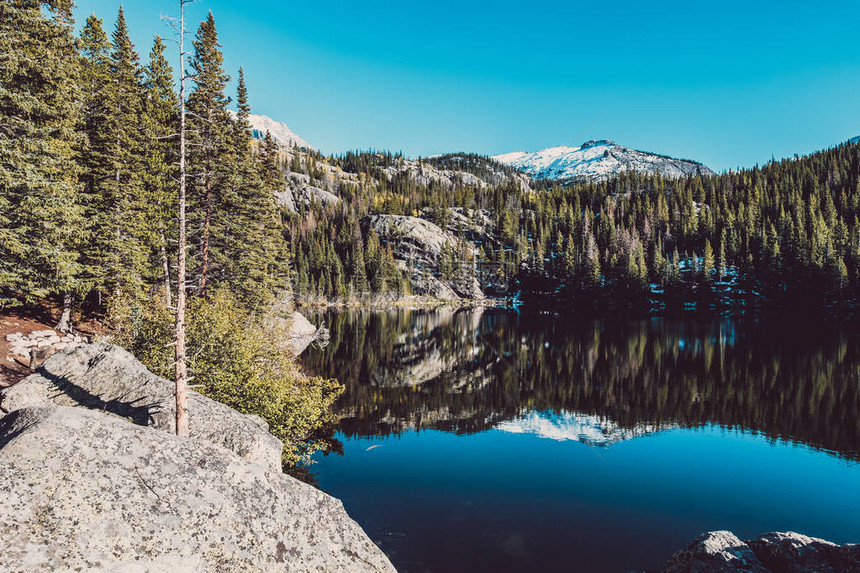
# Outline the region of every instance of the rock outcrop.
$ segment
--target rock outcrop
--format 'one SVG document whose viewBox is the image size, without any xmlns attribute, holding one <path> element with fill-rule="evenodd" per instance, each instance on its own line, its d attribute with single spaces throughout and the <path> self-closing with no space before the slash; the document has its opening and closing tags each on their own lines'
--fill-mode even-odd
<svg viewBox="0 0 860 573">
<path fill-rule="evenodd" d="M 174 383 L 152 374 L 128 352 L 117 346 L 103 342 L 63 350 L 48 359 L 37 372 L 12 386 L 0 391 L 0 411 L 9 412 L 28 407 L 52 405 L 81 407 L 101 411 L 128 419 L 139 425 L 150 426 L 165 432 L 172 432 L 175 424 Z M 280 470 L 283 444 L 268 432 L 268 424 L 258 417 L 245 415 L 191 390 L 188 402 L 191 435 L 228 448 L 243 458 L 272 470 Z"/>
<path fill-rule="evenodd" d="M 661 573 L 860 573 L 860 546 L 855 544 L 842 546 L 820 539 L 810 537 L 793 532 L 765 534 L 754 540 L 743 542 L 730 531 L 717 531 L 702 534 L 688 546 L 671 557 Z"/>
<path fill-rule="evenodd" d="M 279 204 L 286 207 L 293 212 L 298 212 L 297 205 L 305 206 L 314 203 L 325 205 L 337 204 L 340 200 L 332 191 L 336 189 L 335 185 L 326 185 L 326 190 L 314 184 L 310 176 L 300 173 L 289 173 L 284 188 L 274 194 Z"/>
<path fill-rule="evenodd" d="M 473 245 L 461 241 L 456 236 L 433 223 L 421 218 L 408 216 L 379 214 L 368 217 L 363 223 L 368 226 L 387 243 L 391 245 L 395 259 L 399 268 L 410 276 L 412 290 L 413 294 L 443 300 L 457 300 L 464 299 L 481 300 L 485 297 L 475 276 L 474 265 L 469 263 L 457 263 L 452 278 L 448 279 L 440 277 L 440 266 L 443 250 L 447 248 L 459 252 L 465 249 L 474 256 L 475 250 Z"/>
<path fill-rule="evenodd" d="M 0 571 L 37 573 L 52 571 L 129 572 L 303 572 L 308 571 L 393 572 L 395 568 L 344 510 L 339 501 L 295 479 L 242 459 L 230 450 L 198 438 L 182 438 L 97 412 L 76 408 L 51 406 L 18 410 L 0 419 L 0 492 Z"/>
</svg>

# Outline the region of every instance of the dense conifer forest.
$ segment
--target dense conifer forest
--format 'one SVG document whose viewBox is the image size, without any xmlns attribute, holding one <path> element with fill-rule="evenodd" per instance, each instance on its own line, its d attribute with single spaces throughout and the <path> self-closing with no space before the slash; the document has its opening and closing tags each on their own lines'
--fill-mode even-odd
<svg viewBox="0 0 860 573">
<path fill-rule="evenodd" d="M 694 176 L 682 180 L 625 173 L 607 182 L 567 185 L 537 182 L 525 191 L 510 180 L 483 188 L 461 184 L 452 189 L 419 185 L 409 177 L 384 178 L 379 170 L 403 160 L 396 155 L 373 153 L 351 153 L 328 161 L 375 183 L 362 188 L 342 188 L 342 205 L 311 205 L 291 225 L 289 235 L 298 273 L 297 290 L 333 299 L 357 288 L 354 277 L 361 275 L 361 262 L 379 260 L 380 244 L 372 232 L 360 234 L 362 218 L 374 213 L 418 215 L 449 228 L 451 209 L 485 214 L 494 222 L 492 234 L 475 239 L 479 260 L 505 262 L 526 301 L 530 295 L 549 293 L 580 307 L 665 309 L 697 303 L 709 307 L 766 303 L 845 307 L 855 305 L 860 277 L 860 145 L 846 144 L 815 154 L 715 176 Z M 430 159 L 427 163 L 442 168 L 455 167 L 480 177 L 505 168 L 485 158 L 459 154 Z M 371 285 L 372 292 L 390 288 L 386 285 Z M 332 263 L 337 260 L 348 265 L 345 270 Z"/>
<path fill-rule="evenodd" d="M 411 293 L 410 273 L 396 262 L 393 241 L 381 239 L 365 221 L 371 214 L 398 214 L 425 218 L 457 234 L 460 242 L 447 248 L 437 267 L 422 270 L 440 276 L 476 273 L 476 263 L 495 262 L 522 299 L 547 294 L 578 307 L 655 309 L 749 305 L 758 302 L 844 308 L 856 304 L 860 275 L 860 144 L 846 144 L 814 154 L 715 176 L 692 176 L 681 180 L 624 173 L 604 182 L 568 184 L 533 181 L 524 187 L 514 171 L 479 155 L 457 154 L 417 160 L 417 167 L 475 175 L 446 187 L 412 177 L 401 154 L 369 151 L 326 157 L 312 150 L 279 148 L 270 136 L 254 141 L 249 127 L 250 97 L 241 69 L 236 71 L 236 94 L 227 94 L 232 77 L 226 70 L 212 14 L 197 28 L 188 70 L 192 88 L 186 102 L 189 121 L 189 288 L 192 296 L 206 301 L 222 289 L 250 316 L 282 300 L 360 302 L 382 297 L 389 301 Z M 2 5 L 0 200 L 2 222 L 0 284 L 5 301 L 52 298 L 63 303 L 67 322 L 73 306 L 89 305 L 122 328 L 129 317 L 157 303 L 171 308 L 176 251 L 177 101 L 175 71 L 165 57 L 165 42 L 157 37 L 143 61 L 131 41 L 121 9 L 110 31 L 97 16 L 89 16 L 75 36 L 70 1 L 20 1 Z M 289 209 L 276 199 L 296 173 L 315 183 L 335 172 L 344 177 L 333 186 L 337 202 L 304 201 Z M 478 234 L 462 218 L 490 221 Z M 458 227 L 451 222 L 454 212 L 463 215 Z"/>
<path fill-rule="evenodd" d="M 175 87 L 176 72 L 165 57 L 165 40 L 156 37 L 144 62 L 131 41 L 122 8 L 109 31 L 96 15 L 88 16 L 75 36 L 70 0 L 16 0 L 0 4 L 0 306 L 60 304 L 63 310 L 57 329 L 70 332 L 77 312 L 86 312 L 102 322 L 111 340 L 120 343 L 157 374 L 169 377 L 174 366 L 173 314 L 176 302 L 179 100 Z M 249 97 L 241 68 L 237 73 L 234 119 L 226 111 L 233 100 L 226 92 L 231 77 L 223 67 L 223 58 L 212 13 L 197 28 L 186 71 L 191 88 L 187 99 L 188 247 L 188 365 L 199 389 L 238 410 L 262 415 L 285 444 L 284 462 L 291 466 L 322 445 L 315 433 L 330 420 L 328 407 L 342 389 L 335 381 L 304 377 L 273 341 L 288 327 L 292 297 L 284 219 L 273 194 L 281 183 L 276 147 L 270 138 L 255 144 L 248 122 Z"/>
</svg>

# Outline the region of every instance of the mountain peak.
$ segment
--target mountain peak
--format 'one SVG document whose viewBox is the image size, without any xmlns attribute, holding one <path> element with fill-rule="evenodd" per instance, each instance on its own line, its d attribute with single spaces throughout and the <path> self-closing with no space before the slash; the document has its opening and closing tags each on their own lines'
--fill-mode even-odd
<svg viewBox="0 0 860 573">
<path fill-rule="evenodd" d="M 316 149 L 291 130 L 285 123 L 277 121 L 267 116 L 261 115 L 249 115 L 248 119 L 253 137 L 257 139 L 264 139 L 268 131 L 276 142 L 283 147 L 296 147 L 316 151 Z M 229 109 L 228 111 L 232 118 L 236 118 L 236 113 Z"/>
<path fill-rule="evenodd" d="M 699 163 L 693 161 L 673 158 L 626 148 L 610 140 L 601 139 L 587 141 L 577 148 L 558 146 L 531 153 L 522 151 L 494 156 L 494 160 L 522 171 L 537 179 L 543 179 L 565 181 L 597 181 L 604 180 L 625 172 L 662 175 L 668 177 L 684 177 L 697 174 L 714 174 L 711 170 Z"/>
<path fill-rule="evenodd" d="M 602 139 L 598 140 L 591 140 L 584 143 L 580 146 L 580 149 L 583 149 L 596 146 L 600 146 L 619 147 L 616 143 L 610 140 L 606 139 Z"/>
</svg>

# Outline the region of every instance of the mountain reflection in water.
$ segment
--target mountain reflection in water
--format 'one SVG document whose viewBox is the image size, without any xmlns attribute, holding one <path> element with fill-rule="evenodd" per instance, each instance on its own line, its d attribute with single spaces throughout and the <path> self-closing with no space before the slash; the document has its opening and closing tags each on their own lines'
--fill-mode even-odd
<svg viewBox="0 0 860 573">
<path fill-rule="evenodd" d="M 803 443 L 855 461 L 860 457 L 860 337 L 843 327 L 830 325 L 817 327 L 785 321 L 692 320 L 688 319 L 596 320 L 493 309 L 461 310 L 423 310 L 325 312 L 311 318 L 328 326 L 332 335 L 328 348 L 310 350 L 301 359 L 309 371 L 337 378 L 348 387 L 337 407 L 344 437 L 396 434 L 411 429 L 434 429 L 459 433 L 473 433 L 495 428 L 509 432 L 528 432 L 554 439 L 575 439 L 594 445 L 606 445 L 661 429 L 698 427 L 713 424 Z"/>
</svg>

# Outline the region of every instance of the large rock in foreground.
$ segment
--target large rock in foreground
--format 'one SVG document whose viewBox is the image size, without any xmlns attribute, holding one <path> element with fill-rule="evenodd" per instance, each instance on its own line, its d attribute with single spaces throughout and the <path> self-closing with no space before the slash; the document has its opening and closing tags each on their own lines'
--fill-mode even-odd
<svg viewBox="0 0 860 573">
<path fill-rule="evenodd" d="M 702 534 L 688 546 L 671 557 L 661 573 L 860 573 L 860 545 L 840 545 L 792 532 L 763 534 L 758 539 L 744 542 L 729 531 L 716 531 Z"/>
<path fill-rule="evenodd" d="M 132 354 L 117 346 L 101 343 L 63 350 L 49 358 L 36 373 L 0 392 L 0 411 L 11 412 L 21 408 L 50 405 L 82 407 L 101 411 L 129 419 L 136 424 L 150 426 L 172 433 L 175 426 L 175 384 L 148 371 Z M 189 391 L 188 404 L 191 435 L 231 449 L 245 459 L 273 470 L 280 469 L 283 444 L 268 432 L 268 424 L 258 417 L 245 415 L 195 392 Z"/>
<path fill-rule="evenodd" d="M 233 452 L 200 439 L 179 437 L 81 408 L 45 407 L 20 409 L 0 419 L 0 561 L 0 571 L 19 572 L 67 571 L 126 572 L 293 572 L 316 571 L 391 572 L 395 569 L 355 522 L 350 519 L 339 501 L 290 477 L 246 461 Z"/>
</svg>

